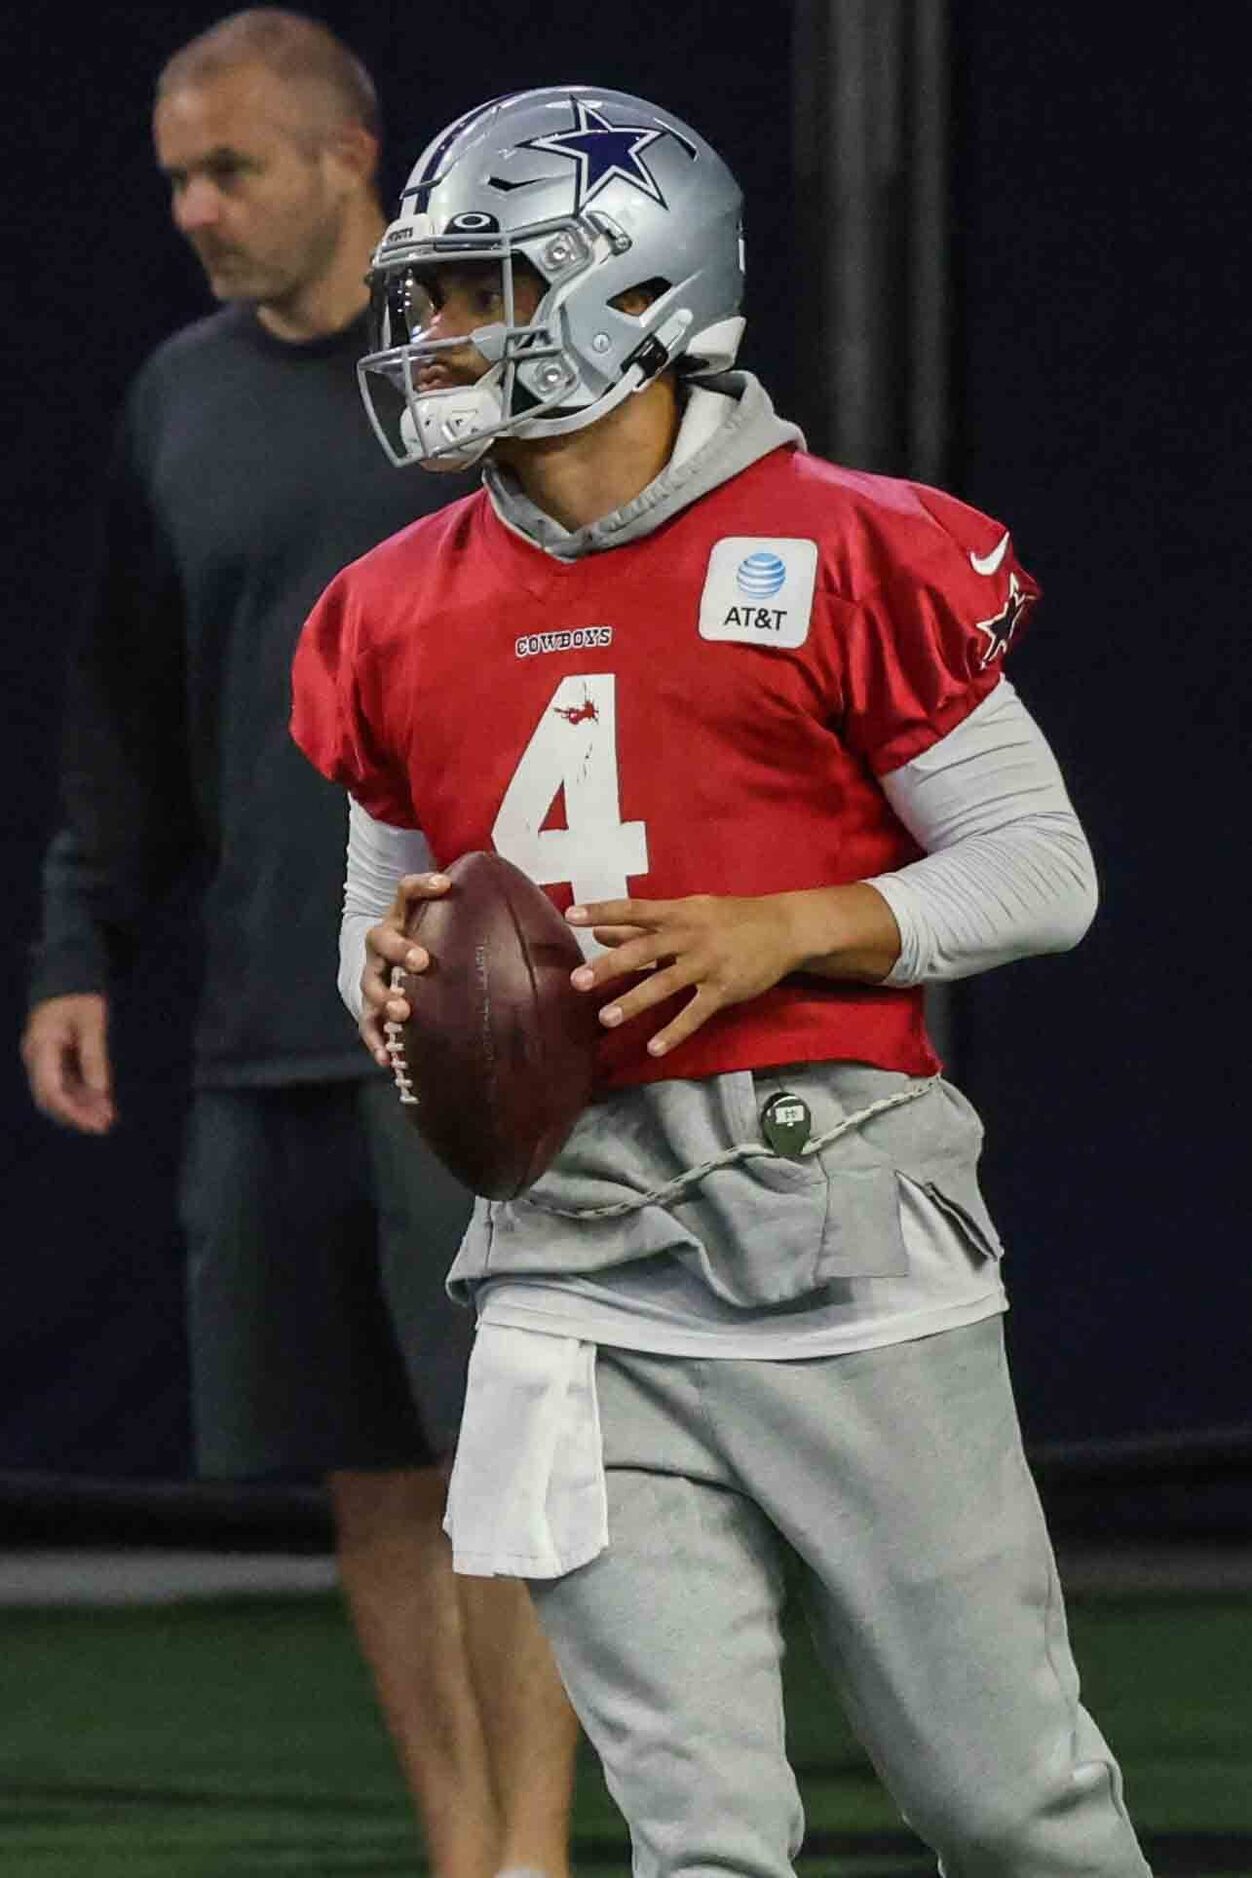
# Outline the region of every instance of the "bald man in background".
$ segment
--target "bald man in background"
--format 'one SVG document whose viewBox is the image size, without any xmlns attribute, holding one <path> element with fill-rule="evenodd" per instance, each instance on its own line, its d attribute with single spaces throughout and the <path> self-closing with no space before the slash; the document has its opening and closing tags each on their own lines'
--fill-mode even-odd
<svg viewBox="0 0 1252 1878">
<path fill-rule="evenodd" d="M 183 1184 L 197 1452 L 201 1472 L 218 1478 L 324 1478 L 329 1485 L 341 1581 L 439 1878 L 490 1878 L 504 1870 L 566 1878 L 575 1725 L 522 1584 L 453 1578 L 441 1521 L 471 1326 L 442 1290 L 470 1203 L 404 1124 L 388 1083 L 363 1052 L 333 987 L 345 835 L 343 797 L 307 766 L 287 738 L 290 657 L 305 613 L 339 567 L 466 485 L 395 477 L 369 432 L 354 378 L 364 344 L 365 274 L 385 221 L 377 200 L 378 112 L 369 74 L 322 24 L 265 7 L 229 16 L 178 52 L 160 73 L 153 118 L 157 161 L 171 188 L 174 225 L 194 248 L 221 309 L 169 338 L 142 367 L 125 402 L 109 478 L 102 564 L 69 682 L 63 782 L 66 817 L 45 862 L 44 918 L 22 1051 L 36 1104 L 55 1121 L 89 1135 L 105 1134 L 117 1123 L 108 1035 L 110 1003 L 157 903 L 190 871 L 203 883 L 193 1102 Z"/>
</svg>

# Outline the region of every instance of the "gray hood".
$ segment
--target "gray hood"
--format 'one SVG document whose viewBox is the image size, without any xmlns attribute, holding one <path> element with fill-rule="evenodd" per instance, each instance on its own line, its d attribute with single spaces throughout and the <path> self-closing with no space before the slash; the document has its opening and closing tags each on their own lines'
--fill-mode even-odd
<svg viewBox="0 0 1252 1878">
<path fill-rule="evenodd" d="M 672 457 L 663 472 L 627 505 L 578 530 L 570 531 L 544 513 L 523 494 L 514 476 L 500 465 L 487 464 L 483 481 L 499 518 L 511 530 L 560 561 L 571 561 L 642 538 L 696 501 L 783 444 L 806 445 L 800 429 L 777 415 L 767 394 L 754 375 L 740 370 L 694 381 L 687 392 L 682 421 Z"/>
</svg>

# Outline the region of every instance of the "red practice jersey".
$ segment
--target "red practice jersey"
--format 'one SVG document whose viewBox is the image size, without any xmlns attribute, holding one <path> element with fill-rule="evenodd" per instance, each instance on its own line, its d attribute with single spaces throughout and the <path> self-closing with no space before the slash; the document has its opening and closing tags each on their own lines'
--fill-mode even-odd
<svg viewBox="0 0 1252 1878">
<path fill-rule="evenodd" d="M 852 882 L 915 860 L 919 850 L 892 812 L 876 779 L 915 758 L 962 721 L 998 682 L 1002 658 L 1038 588 L 1017 562 L 1003 527 L 948 495 L 910 483 L 848 471 L 784 446 L 637 540 L 566 564 L 506 528 L 483 491 L 419 521 L 340 573 L 308 619 L 295 660 L 293 734 L 312 762 L 383 823 L 422 829 L 440 867 L 467 851 L 496 848 L 544 887 L 558 906 L 631 896 L 754 895 Z M 650 1012 L 603 1038 L 603 1069 L 607 1086 L 809 1061 L 851 1060 L 922 1075 L 939 1066 L 926 1033 L 920 988 L 866 987 L 797 974 L 752 1001 L 722 1011 L 660 1061 L 644 1049 L 668 1012 Z"/>
</svg>

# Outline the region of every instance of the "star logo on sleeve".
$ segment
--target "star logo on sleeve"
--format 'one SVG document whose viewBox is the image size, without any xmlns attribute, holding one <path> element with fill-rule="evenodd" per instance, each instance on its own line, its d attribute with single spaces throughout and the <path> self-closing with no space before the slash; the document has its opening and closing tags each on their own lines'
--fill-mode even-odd
<svg viewBox="0 0 1252 1878">
<path fill-rule="evenodd" d="M 668 207 L 657 183 L 643 159 L 643 152 L 669 132 L 662 128 L 613 125 L 599 112 L 583 100 L 571 99 L 576 121 L 570 130 L 527 140 L 519 147 L 545 151 L 567 158 L 576 165 L 574 214 L 578 213 L 614 179 L 630 185 L 661 206 Z"/>
<path fill-rule="evenodd" d="M 1018 626 L 1033 596 L 1023 592 L 1017 574 L 1010 571 L 1008 596 L 1001 611 L 990 619 L 975 622 L 977 630 L 988 636 L 988 644 L 980 661 L 980 669 L 985 669 L 994 658 L 1002 657 L 1008 649 Z"/>
</svg>

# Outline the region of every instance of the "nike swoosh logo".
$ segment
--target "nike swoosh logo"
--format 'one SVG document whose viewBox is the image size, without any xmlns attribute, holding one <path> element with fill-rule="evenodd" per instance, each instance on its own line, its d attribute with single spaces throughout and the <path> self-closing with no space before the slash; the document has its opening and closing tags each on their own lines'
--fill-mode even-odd
<svg viewBox="0 0 1252 1878">
<path fill-rule="evenodd" d="M 982 557 L 970 551 L 969 559 L 974 570 L 981 575 L 988 576 L 994 575 L 1000 566 L 1009 545 L 1010 536 L 1007 531 L 1000 541 L 988 555 Z"/>
</svg>

